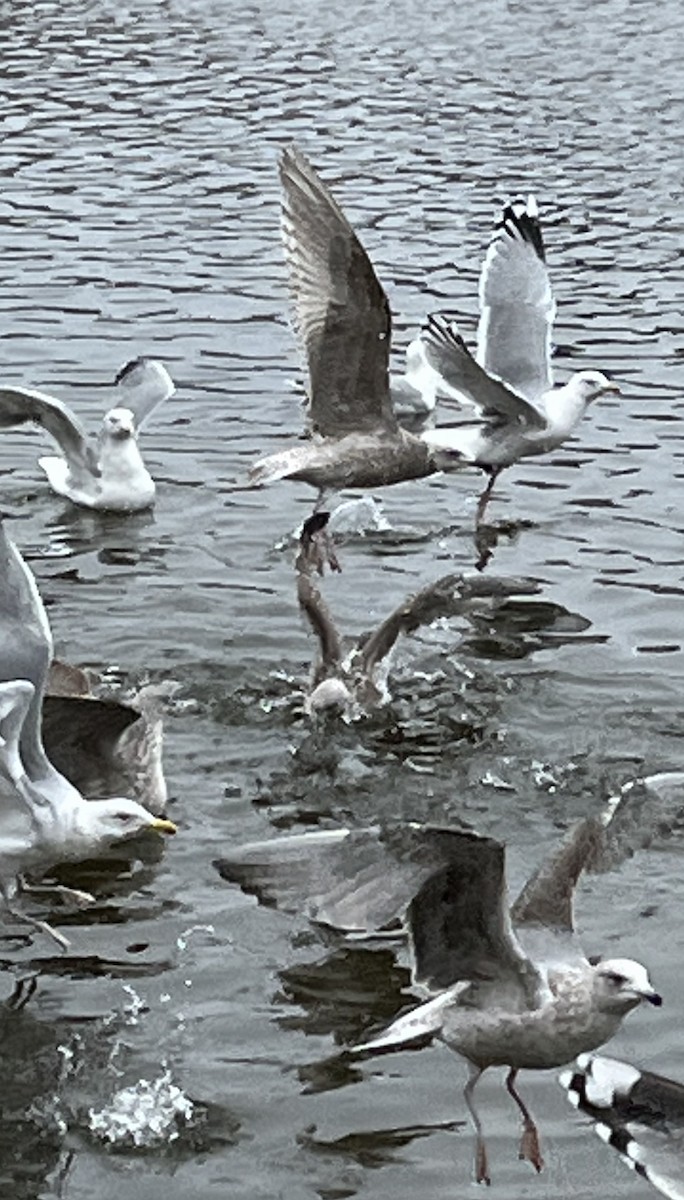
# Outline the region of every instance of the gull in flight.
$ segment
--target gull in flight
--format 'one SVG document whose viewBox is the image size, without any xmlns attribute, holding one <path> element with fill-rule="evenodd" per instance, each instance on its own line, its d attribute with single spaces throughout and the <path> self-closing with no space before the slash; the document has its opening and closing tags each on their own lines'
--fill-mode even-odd
<svg viewBox="0 0 684 1200">
<path fill-rule="evenodd" d="M 85 904 L 93 900 L 88 894 L 67 888 L 35 887 L 25 881 L 25 873 L 40 875 L 59 863 L 93 857 L 108 847 L 147 830 L 171 834 L 177 832 L 173 822 L 153 815 L 134 799 L 120 798 L 87 801 L 52 764 L 43 749 L 41 710 L 52 653 L 52 635 L 33 575 L 0 524 L 0 893 L 10 914 L 53 937 L 64 948 L 69 941 L 45 922 L 32 918 L 14 906 L 19 893 L 50 893 Z"/>
<path fill-rule="evenodd" d="M 115 404 L 105 414 L 97 439 L 89 439 L 76 416 L 65 403 L 40 391 L 5 386 L 0 388 L 0 429 L 30 423 L 40 426 L 58 443 L 61 455 L 42 457 L 39 462 L 53 490 L 78 505 L 92 509 L 120 512 L 139 511 L 152 506 L 155 496 L 155 485 L 143 461 L 138 445 L 138 432 L 144 422 L 159 405 L 174 394 L 175 387 L 165 367 L 154 359 L 138 358 L 126 364 L 118 373 L 114 382 Z"/>
<path fill-rule="evenodd" d="M 536 1125 L 515 1084 L 519 1069 L 548 1069 L 564 1065 L 579 1054 L 597 1048 L 615 1034 L 627 1013 L 644 1001 L 661 1005 L 642 964 L 621 958 L 590 962 L 583 954 L 574 930 L 571 899 L 580 873 L 603 852 L 607 827 L 620 804 L 613 800 L 600 818 L 587 818 L 570 831 L 530 880 L 510 909 L 506 893 L 504 845 L 465 829 L 443 829 L 414 823 L 317 832 L 240 846 L 214 864 L 222 876 L 269 903 L 308 915 L 311 920 L 357 938 L 394 930 L 402 919 L 408 932 L 415 985 L 438 994 L 397 1020 L 388 1029 L 355 1048 L 354 1053 L 375 1053 L 437 1038 L 466 1059 L 470 1074 L 463 1094 L 476 1132 L 476 1179 L 484 1184 L 490 1181 L 487 1149 L 472 1090 L 485 1069 L 494 1066 L 508 1067 L 507 1087 L 524 1120 L 520 1154 L 540 1172 L 543 1162 Z"/>
<path fill-rule="evenodd" d="M 572 434 L 591 402 L 608 393 L 619 393 L 619 386 L 597 370 L 576 372 L 564 386 L 554 388 L 551 364 L 551 337 L 555 310 L 536 205 L 531 196 L 526 204 L 518 199 L 505 204 L 483 264 L 479 289 L 481 313 L 475 358 L 471 355 L 455 324 L 440 316 L 430 317 L 422 333 L 423 351 L 426 362 L 438 375 L 441 391 L 477 409 L 477 418 L 435 428 L 422 436 L 446 470 L 450 455 L 462 466 L 467 462 L 482 468 L 490 478 L 478 504 L 477 522 L 482 521 L 497 475 L 522 457 L 547 453 L 564 443 Z"/>
<path fill-rule="evenodd" d="M 684 1087 L 682 1083 L 603 1055 L 583 1054 L 573 1066 L 561 1074 L 560 1083 L 566 1090 L 570 1103 L 590 1118 L 599 1137 L 618 1152 L 628 1166 L 670 1200 L 684 1200 Z"/>
<path fill-rule="evenodd" d="M 303 481 L 319 490 L 318 510 L 326 493 L 350 487 L 374 488 L 431 475 L 437 470 L 459 469 L 453 454 L 446 465 L 437 467 L 428 443 L 400 427 L 392 403 L 389 375 L 391 316 L 389 303 L 368 256 L 334 198 L 303 154 L 293 147 L 282 151 L 279 174 L 283 191 L 282 234 L 294 310 L 293 326 L 305 353 L 308 370 L 309 437 L 305 442 L 257 461 L 248 475 L 254 485 L 285 478 Z"/>
</svg>

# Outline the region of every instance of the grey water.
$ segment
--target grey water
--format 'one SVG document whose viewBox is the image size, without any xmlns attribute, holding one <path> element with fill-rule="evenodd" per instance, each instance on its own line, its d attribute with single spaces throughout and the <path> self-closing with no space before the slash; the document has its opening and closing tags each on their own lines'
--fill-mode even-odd
<svg viewBox="0 0 684 1200">
<path fill-rule="evenodd" d="M 123 519 L 72 509 L 49 492 L 36 461 L 48 443 L 34 431 L 3 435 L 0 452 L 1 507 L 41 586 L 60 657 L 103 671 L 117 683 L 177 680 L 164 757 L 178 835 L 158 856 L 97 865 L 77 876 L 98 895 L 94 911 L 49 915 L 73 942 L 67 955 L 8 926 L 0 940 L 0 994 L 7 999 L 18 979 L 38 972 L 38 991 L 20 1013 L 1 1007 L 0 1188 L 14 1198 L 237 1198 L 452 1197 L 470 1194 L 472 1144 L 461 1094 L 465 1066 L 442 1048 L 349 1067 L 338 1051 L 397 1012 L 409 977 L 391 953 L 327 945 L 306 923 L 261 907 L 219 879 L 211 864 L 225 846 L 278 832 L 397 816 L 466 821 L 509 842 L 512 878 L 521 880 L 563 829 L 636 773 L 681 767 L 684 728 L 682 618 L 684 600 L 682 223 L 683 11 L 674 0 L 437 3 L 151 0 L 4 3 L 0 130 L 0 363 L 3 381 L 41 388 L 68 400 L 92 428 L 104 407 L 104 385 L 126 359 L 143 352 L 165 361 L 179 390 L 143 433 L 144 453 L 159 486 L 155 511 Z M 537 580 L 541 592 L 470 621 L 445 622 L 402 643 L 392 671 L 393 704 L 370 719 L 317 737 L 300 709 L 314 648 L 296 607 L 288 536 L 312 504 L 303 484 L 244 490 L 248 464 L 301 432 L 300 362 L 290 329 L 278 223 L 277 150 L 295 140 L 314 161 L 362 237 L 392 301 L 396 360 L 428 311 L 448 309 L 474 337 L 478 271 L 499 201 L 514 191 L 537 194 L 557 300 L 557 378 L 581 366 L 608 370 L 624 394 L 599 402 L 564 449 L 504 473 L 491 505 L 490 573 Z M 677 833 L 581 888 L 577 914 L 587 948 L 643 959 L 666 1002 L 661 1012 L 634 1014 L 612 1049 L 682 1079 L 684 843 Z M 471 472 L 390 489 L 378 497 L 392 531 L 347 539 L 342 576 L 324 582 L 329 603 L 353 638 L 429 579 L 474 566 L 473 516 L 481 478 Z M 566 1103 L 551 1073 L 528 1074 L 521 1086 L 540 1122 L 548 1168 L 539 1180 L 517 1158 L 517 1116 L 495 1071 L 480 1084 L 494 1186 L 504 1196 L 643 1198 L 648 1187 L 624 1170 Z M 155 1118 L 136 1139 L 100 1136 L 121 1097 L 142 1097 Z"/>
</svg>

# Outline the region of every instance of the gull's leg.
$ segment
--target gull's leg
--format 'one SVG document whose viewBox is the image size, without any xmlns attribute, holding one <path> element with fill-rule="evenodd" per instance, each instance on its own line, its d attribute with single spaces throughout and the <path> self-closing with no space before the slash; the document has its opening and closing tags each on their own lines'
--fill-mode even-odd
<svg viewBox="0 0 684 1200">
<path fill-rule="evenodd" d="M 66 901 L 71 901 L 79 908 L 87 907 L 96 902 L 94 897 L 91 893 L 61 885 L 30 885 L 22 879 L 20 883 L 20 892 L 32 895 L 49 897 L 55 896 Z"/>
<path fill-rule="evenodd" d="M 322 492 L 312 514 L 303 525 L 300 539 L 318 574 L 323 575 L 326 561 L 333 572 L 340 572 L 341 568 L 335 550 L 333 540 L 327 528 L 330 517 L 330 512 L 326 510 L 321 510 L 319 506 L 326 495 Z"/>
<path fill-rule="evenodd" d="M 475 1086 L 484 1070 L 469 1062 L 469 1077 L 464 1089 L 464 1098 L 469 1111 L 476 1136 L 476 1153 L 475 1160 L 476 1182 L 490 1185 L 491 1181 L 489 1174 L 486 1146 L 479 1116 L 474 1103 L 473 1094 Z"/>
<path fill-rule="evenodd" d="M 49 936 L 56 941 L 62 950 L 68 949 L 70 945 L 69 940 L 58 931 L 54 929 L 46 922 L 23 913 L 14 908 L 10 903 L 6 902 L 6 906 L 8 913 L 18 921 L 29 925 L 36 930 Z"/>
<path fill-rule="evenodd" d="M 476 526 L 482 522 L 495 482 L 503 468 L 501 467 L 486 467 L 484 469 L 489 477 L 487 485 L 480 497 L 478 504 L 476 516 Z"/>
<path fill-rule="evenodd" d="M 515 1102 L 523 1118 L 523 1131 L 519 1151 L 519 1159 L 531 1162 L 538 1174 L 543 1169 L 544 1161 L 541 1152 L 538 1132 L 534 1121 L 527 1107 L 515 1087 L 515 1081 L 518 1073 L 517 1069 L 510 1069 L 506 1079 L 506 1086 L 509 1093 Z"/>
<path fill-rule="evenodd" d="M 35 974 L 26 978 L 19 979 L 15 984 L 13 991 L 6 1003 L 6 1007 L 16 1011 L 20 1011 L 26 1006 L 38 987 L 38 978 Z"/>
</svg>

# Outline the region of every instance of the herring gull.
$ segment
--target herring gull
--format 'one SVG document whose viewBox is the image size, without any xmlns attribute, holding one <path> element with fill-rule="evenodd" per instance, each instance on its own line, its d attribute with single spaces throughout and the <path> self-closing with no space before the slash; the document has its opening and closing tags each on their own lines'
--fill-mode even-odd
<svg viewBox="0 0 684 1200">
<path fill-rule="evenodd" d="M 83 904 L 93 898 L 68 888 L 34 887 L 24 880 L 25 873 L 40 875 L 61 862 L 83 860 L 145 830 L 171 834 L 177 830 L 171 821 L 157 817 L 129 797 L 87 801 L 49 761 L 42 742 L 41 709 L 52 651 L 52 635 L 34 577 L 0 522 L 0 892 L 10 914 L 50 935 L 63 947 L 69 941 L 45 922 L 36 920 L 14 906 L 19 893 L 33 891 L 57 894 Z"/>
<path fill-rule="evenodd" d="M 642 1178 L 671 1200 L 684 1200 L 684 1084 L 625 1062 L 597 1054 L 582 1054 L 572 1067 L 561 1074 L 560 1081 L 573 1105 L 590 1118 L 598 1135 L 619 1153 L 624 1162 Z"/>
<path fill-rule="evenodd" d="M 161 362 L 145 358 L 138 358 L 127 363 L 119 372 L 114 381 L 115 404 L 105 413 L 97 439 L 90 439 L 76 416 L 65 403 L 40 391 L 8 386 L 0 387 L 0 429 L 30 423 L 40 425 L 57 443 L 62 455 L 42 457 L 39 462 L 53 490 L 78 505 L 92 509 L 121 512 L 139 511 L 152 506 L 155 496 L 155 484 L 143 461 L 138 445 L 138 432 L 143 423 L 159 405 L 174 394 L 175 386 Z"/>
<path fill-rule="evenodd" d="M 439 316 L 429 318 L 422 335 L 425 360 L 438 374 L 443 390 L 478 409 L 478 419 L 440 426 L 422 435 L 445 469 L 451 454 L 462 467 L 464 460 L 481 468 L 490 477 L 479 501 L 477 521 L 482 519 L 496 479 L 503 469 L 523 457 L 546 453 L 569 439 L 590 403 L 603 394 L 620 392 L 617 384 L 595 370 L 576 372 L 563 387 L 554 388 L 551 361 L 551 336 L 555 310 L 536 205 L 531 196 L 526 204 L 518 199 L 505 204 L 483 264 L 479 288 L 481 311 L 476 359 L 472 357 L 454 324 Z"/>
<path fill-rule="evenodd" d="M 573 928 L 572 896 L 581 871 L 602 851 L 607 826 L 618 807 L 613 803 L 599 818 L 587 818 L 573 828 L 531 878 L 509 911 L 505 885 L 504 845 L 468 830 L 446 829 L 410 823 L 318 832 L 254 843 L 230 851 L 214 864 L 223 877 L 256 894 L 261 901 L 305 914 L 315 922 L 356 937 L 396 929 L 402 920 L 408 931 L 415 985 L 438 995 L 398 1019 L 388 1029 L 353 1049 L 357 1052 L 372 1053 L 438 1038 L 463 1056 L 470 1067 L 464 1095 L 476 1131 L 476 1175 L 478 1182 L 490 1182 L 486 1145 L 472 1093 L 478 1078 L 489 1066 L 508 1066 L 507 1086 L 524 1119 L 520 1154 L 540 1171 L 543 1163 L 535 1122 L 514 1085 L 520 1068 L 551 1069 L 605 1043 L 617 1030 L 626 1014 L 643 1001 L 661 1004 L 644 967 L 626 958 L 591 962 L 584 956 Z"/>
<path fill-rule="evenodd" d="M 254 485 L 285 478 L 303 481 L 319 490 L 318 509 L 326 492 L 350 487 L 373 488 L 428 476 L 439 470 L 457 470 L 455 456 L 450 456 L 447 464 L 437 467 L 427 442 L 400 427 L 392 405 L 389 377 L 391 318 L 389 303 L 364 247 L 326 186 L 303 154 L 292 146 L 281 153 L 280 176 L 283 191 L 282 234 L 294 309 L 293 326 L 307 358 L 310 437 L 303 443 L 258 460 L 248 475 Z"/>
<path fill-rule="evenodd" d="M 311 714 L 333 711 L 353 716 L 385 702 L 390 696 L 379 675 L 382 665 L 386 665 L 397 640 L 438 619 L 478 611 L 484 603 L 492 603 L 516 595 L 538 593 L 538 584 L 522 579 L 486 579 L 479 575 L 470 577 L 460 574 L 450 574 L 432 582 L 407 598 L 376 627 L 346 653 L 334 618 L 317 585 L 315 576 L 322 573 L 322 558 L 325 551 L 330 562 L 335 563 L 328 545 L 323 549 L 321 539 L 326 532 L 328 512 L 318 511 L 304 523 L 295 568 L 298 601 L 318 641 L 319 652 L 306 702 L 306 710 Z"/>
</svg>

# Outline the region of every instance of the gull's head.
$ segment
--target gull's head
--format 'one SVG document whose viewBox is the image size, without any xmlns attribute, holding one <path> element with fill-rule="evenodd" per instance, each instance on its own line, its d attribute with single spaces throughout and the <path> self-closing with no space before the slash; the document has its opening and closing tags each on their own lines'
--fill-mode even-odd
<svg viewBox="0 0 684 1200">
<path fill-rule="evenodd" d="M 125 441 L 136 436 L 134 415 L 131 410 L 123 407 L 114 407 L 106 413 L 103 420 L 103 432 L 105 437 L 117 441 Z"/>
<path fill-rule="evenodd" d="M 112 799 L 89 801 L 82 811 L 81 819 L 82 831 L 86 836 L 91 835 L 94 842 L 100 845 L 114 845 L 127 839 L 148 831 L 160 834 L 175 834 L 177 829 L 174 823 L 164 818 L 156 817 L 136 801 L 126 798 L 112 798 Z"/>
<path fill-rule="evenodd" d="M 572 376 L 567 386 L 574 392 L 577 397 L 587 405 L 606 393 L 619 394 L 620 390 L 618 384 L 598 371 L 589 370 L 576 373 Z"/>
<path fill-rule="evenodd" d="M 340 679 L 336 677 L 330 677 L 321 681 L 312 691 L 305 705 L 305 709 L 309 715 L 314 716 L 325 714 L 342 714 L 348 711 L 353 702 L 353 696 L 346 684 Z"/>
<path fill-rule="evenodd" d="M 662 1005 L 662 998 L 653 988 L 646 969 L 642 964 L 630 959 L 610 959 L 601 961 L 594 967 L 594 983 L 595 997 L 599 1006 L 602 1011 L 620 1013 L 629 1011 L 645 1001 L 655 1006 Z"/>
</svg>

